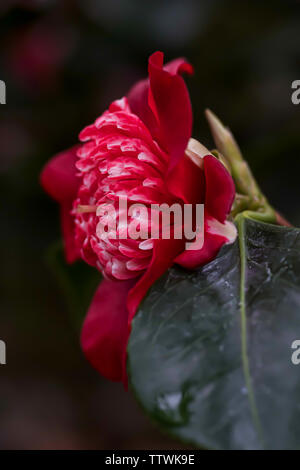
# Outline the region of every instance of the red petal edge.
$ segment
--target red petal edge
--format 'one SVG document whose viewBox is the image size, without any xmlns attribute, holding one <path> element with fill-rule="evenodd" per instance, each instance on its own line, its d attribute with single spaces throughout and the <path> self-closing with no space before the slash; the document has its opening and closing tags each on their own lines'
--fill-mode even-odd
<svg viewBox="0 0 300 470">
<path fill-rule="evenodd" d="M 228 214 L 229 214 L 235 195 L 235 186 L 232 178 L 230 174 L 221 162 L 211 155 L 208 155 L 203 158 L 204 162 L 205 184 L 206 189 L 205 198 L 205 210 L 212 216 L 222 223 L 224 223 Z"/>
<path fill-rule="evenodd" d="M 41 173 L 40 178 L 40 182 L 44 190 L 55 200 L 61 204 L 60 215 L 61 213 L 61 224 L 64 241 L 65 255 L 67 263 L 71 263 L 80 257 L 75 244 L 74 235 L 75 226 L 74 225 L 74 219 L 71 213 L 72 205 L 77 193 L 80 181 L 76 175 L 76 171 L 75 163 L 77 159 L 76 155 L 79 145 L 77 145 L 55 156 L 46 164 Z"/>
<path fill-rule="evenodd" d="M 95 294 L 84 322 L 81 334 L 81 345 L 85 355 L 95 369 L 105 377 L 113 381 L 123 381 L 125 385 L 127 381 L 125 364 L 126 360 L 126 347 L 129 333 L 128 326 L 128 311 L 126 305 L 127 295 L 137 280 L 120 281 L 104 280 L 100 284 Z"/>
<path fill-rule="evenodd" d="M 214 259 L 223 245 L 228 242 L 228 239 L 221 235 L 212 234 L 205 230 L 204 237 L 204 243 L 203 247 L 199 250 L 185 250 L 175 258 L 174 263 L 178 264 L 182 267 L 186 269 L 191 270 L 195 269 L 208 263 Z"/>
</svg>

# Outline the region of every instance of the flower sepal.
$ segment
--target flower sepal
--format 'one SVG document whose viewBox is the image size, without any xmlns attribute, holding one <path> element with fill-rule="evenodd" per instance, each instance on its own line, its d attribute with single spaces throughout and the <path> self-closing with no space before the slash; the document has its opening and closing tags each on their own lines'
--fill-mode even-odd
<svg viewBox="0 0 300 470">
<path fill-rule="evenodd" d="M 261 190 L 248 164 L 244 158 L 238 145 L 234 137 L 229 128 L 225 127 L 218 117 L 211 110 L 206 110 L 205 114 L 207 119 L 218 151 L 231 174 L 235 183 L 236 189 L 236 196 L 231 213 L 234 218 L 243 211 L 245 217 L 249 217 L 263 222 L 277 224 L 278 220 L 275 209 L 271 206 L 266 197 Z"/>
</svg>

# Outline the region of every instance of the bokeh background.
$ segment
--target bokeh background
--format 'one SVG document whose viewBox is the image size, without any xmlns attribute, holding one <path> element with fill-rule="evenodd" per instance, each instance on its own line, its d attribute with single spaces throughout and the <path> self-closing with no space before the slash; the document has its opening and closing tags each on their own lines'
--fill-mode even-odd
<svg viewBox="0 0 300 470">
<path fill-rule="evenodd" d="M 300 78 L 300 1 L 180 0 L 0 0 L 0 78 L 7 84 L 7 104 L 0 107 L 0 195 L 1 218 L 0 338 L 7 343 L 7 366 L 0 365 L 0 449 L 180 449 L 180 445 L 164 435 L 148 421 L 130 394 L 125 392 L 121 385 L 104 381 L 84 360 L 78 344 L 79 323 L 98 275 L 80 264 L 72 272 L 77 284 L 71 286 L 56 243 L 60 239 L 58 208 L 42 191 L 38 182 L 39 170 L 53 154 L 75 143 L 80 130 L 98 116 L 112 100 L 123 96 L 136 80 L 145 76 L 149 54 L 158 49 L 164 50 L 167 61 L 183 55 L 195 65 L 195 75 L 188 81 L 194 112 L 194 136 L 211 148 L 213 144 L 202 111 L 209 106 L 230 126 L 263 189 L 273 204 L 295 225 L 300 225 L 300 107 L 291 103 L 291 82 Z M 90 276 L 90 284 L 86 287 L 85 280 Z"/>
</svg>

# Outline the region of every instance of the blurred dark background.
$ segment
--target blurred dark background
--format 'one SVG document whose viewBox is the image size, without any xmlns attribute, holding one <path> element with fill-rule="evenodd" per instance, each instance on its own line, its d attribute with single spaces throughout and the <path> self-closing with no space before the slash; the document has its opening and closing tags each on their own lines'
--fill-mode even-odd
<svg viewBox="0 0 300 470">
<path fill-rule="evenodd" d="M 158 431 L 142 413 L 130 393 L 124 392 L 122 386 L 105 381 L 88 365 L 81 353 L 78 342 L 78 329 L 72 319 L 72 299 L 68 301 L 66 291 L 72 296 L 72 290 L 64 284 L 64 268 L 49 259 L 56 248 L 50 248 L 60 237 L 57 205 L 44 194 L 39 186 L 38 177 L 41 167 L 55 153 L 75 143 L 80 130 L 102 113 L 111 101 L 124 95 L 136 80 L 146 75 L 148 56 L 157 49 L 164 50 L 167 61 L 180 56 L 186 56 L 195 67 L 195 75 L 188 81 L 194 112 L 194 136 L 209 147 L 213 145 L 203 114 L 205 108 L 210 107 L 230 126 L 266 194 L 275 206 L 295 225 L 300 224 L 300 134 L 300 107 L 291 103 L 291 82 L 300 78 L 300 5 L 299 1 L 181 0 L 81 0 L 0 0 L 0 78 L 7 84 L 7 104 L 0 107 L 0 159 L 1 221 L 0 338 L 7 344 L 7 365 L 0 365 L 0 449 L 172 449 L 181 446 Z M 80 283 L 75 296 L 80 295 Z"/>
</svg>

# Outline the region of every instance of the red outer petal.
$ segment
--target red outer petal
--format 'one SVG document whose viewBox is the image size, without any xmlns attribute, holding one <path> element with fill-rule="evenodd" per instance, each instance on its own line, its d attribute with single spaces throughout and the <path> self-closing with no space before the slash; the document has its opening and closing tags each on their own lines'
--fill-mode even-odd
<svg viewBox="0 0 300 470">
<path fill-rule="evenodd" d="M 189 95 L 183 79 L 177 72 L 184 68 L 184 63 L 176 62 L 176 74 L 173 74 L 168 71 L 163 69 L 163 52 L 155 52 L 149 59 L 149 77 L 150 81 L 149 104 L 159 123 L 160 133 L 162 144 L 170 155 L 170 168 L 173 168 L 179 160 L 184 154 L 186 148 L 192 131 L 192 110 Z M 172 64 L 168 66 L 172 71 Z"/>
<path fill-rule="evenodd" d="M 152 135 L 170 155 L 170 168 L 173 168 L 183 155 L 192 132 L 192 110 L 188 92 L 183 79 L 179 74 L 185 72 L 190 73 L 194 72 L 192 66 L 183 59 L 177 59 L 163 67 L 163 53 L 158 51 L 150 56 L 148 69 L 149 73 L 149 80 L 142 81 L 135 85 L 130 91 L 128 95 L 128 99 L 131 110 L 141 118 L 150 131 Z"/>
<path fill-rule="evenodd" d="M 180 240 L 157 240 L 154 246 L 152 262 L 146 272 L 139 280 L 133 279 L 124 281 L 106 280 L 102 281 L 94 297 L 83 325 L 81 336 L 81 345 L 85 355 L 95 369 L 105 377 L 113 381 L 122 381 L 127 386 L 126 361 L 126 349 L 130 331 L 131 322 L 140 303 L 151 286 L 173 263 L 176 255 L 184 250 L 184 242 Z"/>
<path fill-rule="evenodd" d="M 216 218 L 219 222 L 224 223 L 231 208 L 235 195 L 235 187 L 231 176 L 222 163 L 210 155 L 203 157 L 205 181 L 205 218 Z M 194 269 L 209 262 L 215 258 L 223 244 L 227 243 L 228 239 L 224 236 L 209 232 L 206 227 L 204 235 L 204 246 L 199 250 L 186 250 L 177 257 L 174 262 L 188 269 Z"/>
<path fill-rule="evenodd" d="M 126 360 L 126 347 L 128 339 L 128 312 L 126 306 L 126 302 L 129 291 L 137 280 L 119 281 L 113 281 L 104 279 L 101 283 L 96 292 L 91 304 L 83 325 L 81 336 L 81 345 L 85 355 L 95 369 L 105 377 L 113 381 L 126 381 L 125 358 Z"/>
<path fill-rule="evenodd" d="M 66 262 L 70 264 L 80 258 L 79 252 L 75 242 L 75 238 L 74 234 L 75 230 L 74 218 L 71 214 L 72 206 L 72 202 L 67 201 L 61 204 L 60 210 L 61 226 L 63 236 L 64 244 L 64 250 Z"/>
<path fill-rule="evenodd" d="M 54 199 L 61 204 L 61 223 L 63 235 L 66 261 L 70 263 L 74 262 L 79 256 L 75 243 L 74 233 L 75 229 L 74 218 L 71 214 L 73 201 L 77 195 L 80 180 L 76 175 L 75 163 L 77 159 L 76 154 L 79 144 L 65 151 L 60 153 L 54 157 L 47 163 L 42 171 L 40 178 L 41 185 L 48 194 Z"/>
<path fill-rule="evenodd" d="M 75 165 L 77 158 L 76 153 L 79 147 L 79 144 L 69 149 L 60 153 L 52 158 L 45 166 L 42 171 L 40 178 L 41 185 L 50 196 L 58 202 L 63 202 L 67 200 L 71 201 L 76 197 L 80 181 L 76 174 L 77 171 Z"/>
<path fill-rule="evenodd" d="M 235 186 L 232 177 L 221 162 L 211 155 L 206 155 L 204 159 L 205 187 L 206 185 L 205 206 L 205 210 L 215 218 L 223 223 L 230 211 L 235 195 Z"/>
<path fill-rule="evenodd" d="M 181 199 L 186 204 L 199 204 L 204 202 L 205 198 L 205 178 L 204 171 L 191 160 L 187 157 L 183 157 L 169 174 L 167 178 L 167 185 L 169 192 L 177 198 Z"/>
<path fill-rule="evenodd" d="M 137 115 L 143 122 L 149 130 L 152 136 L 155 140 L 159 141 L 159 137 L 158 124 L 156 119 L 148 103 L 149 87 L 149 79 L 138 81 L 129 92 L 127 97 L 130 107 L 131 111 Z"/>
<path fill-rule="evenodd" d="M 228 241 L 225 237 L 214 234 L 211 234 L 205 231 L 204 236 L 204 244 L 201 250 L 186 250 L 177 257 L 174 262 L 187 269 L 194 269 L 207 263 L 213 260 L 217 255 L 221 247 Z"/>
<path fill-rule="evenodd" d="M 149 289 L 156 280 L 165 273 L 168 268 L 172 266 L 175 257 L 184 250 L 184 240 L 166 240 L 155 240 L 154 244 L 152 260 L 150 265 L 145 273 L 130 291 L 128 296 L 127 305 L 129 313 L 129 317 L 128 321 L 129 327 L 140 303 L 143 299 Z"/>
</svg>

